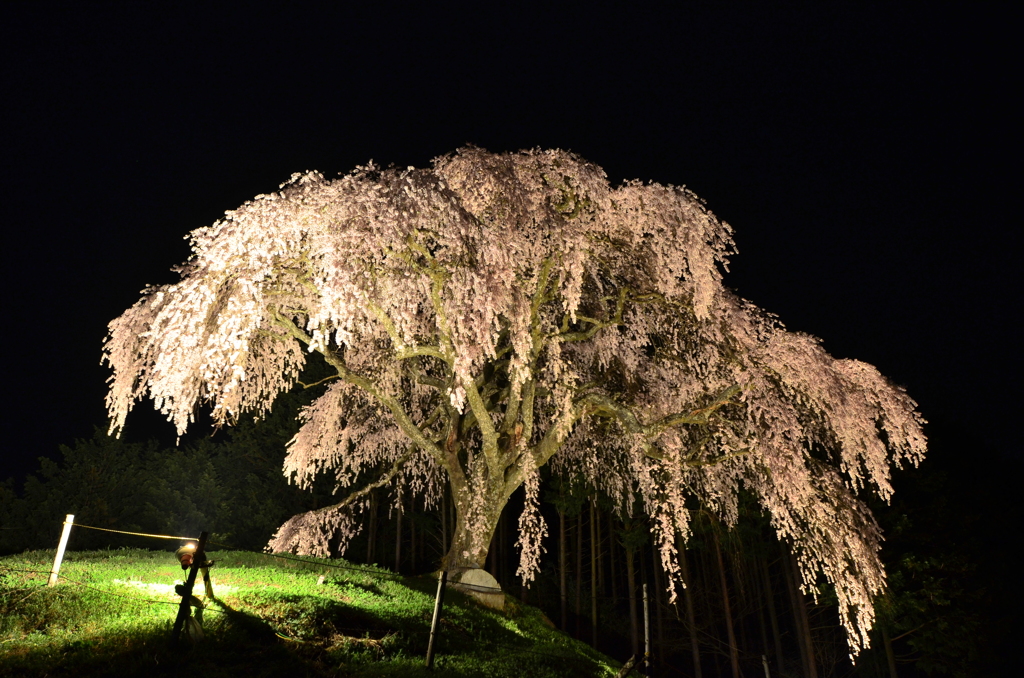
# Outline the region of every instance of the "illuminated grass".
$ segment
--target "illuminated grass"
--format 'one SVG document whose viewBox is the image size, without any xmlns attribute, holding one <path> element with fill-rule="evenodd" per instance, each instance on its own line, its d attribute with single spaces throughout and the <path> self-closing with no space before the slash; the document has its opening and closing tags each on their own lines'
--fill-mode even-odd
<svg viewBox="0 0 1024 678">
<path fill-rule="evenodd" d="M 44 587 L 53 552 L 30 552 L 0 559 L 0 675 L 35 676 L 80 675 L 146 675 L 180 670 L 199 671 L 207 678 L 222 676 L 407 676 L 430 675 L 423 668 L 436 583 L 432 578 L 396 579 L 389 571 L 352 564 L 358 571 L 329 568 L 327 564 L 350 566 L 342 560 L 282 561 L 258 554 L 222 552 L 209 554 L 217 563 L 211 571 L 217 600 L 208 602 L 204 617 L 205 640 L 195 644 L 185 640 L 176 652 L 168 646 L 177 600 L 172 586 L 184 576 L 170 553 L 133 550 L 68 553 L 61 571 L 62 585 L 51 589 Z M 511 677 L 611 676 L 614 662 L 554 630 L 538 610 L 510 601 L 506 614 L 485 609 L 455 591 L 448 590 L 434 675 Z"/>
</svg>

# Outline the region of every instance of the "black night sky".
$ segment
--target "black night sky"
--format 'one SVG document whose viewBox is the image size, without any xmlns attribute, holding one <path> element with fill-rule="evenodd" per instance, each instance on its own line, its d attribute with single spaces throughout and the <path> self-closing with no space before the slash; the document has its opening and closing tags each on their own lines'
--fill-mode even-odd
<svg viewBox="0 0 1024 678">
<path fill-rule="evenodd" d="M 145 284 L 172 282 L 171 268 L 189 256 L 183 236 L 300 171 L 345 172 L 367 161 L 419 166 L 468 142 L 498 152 L 539 146 L 568 148 L 604 168 L 614 183 L 630 177 L 688 186 L 735 229 L 739 251 L 726 282 L 793 328 L 819 336 L 832 354 L 872 362 L 919 401 L 933 438 L 953 441 L 934 453 L 996 472 L 1019 462 L 1020 352 L 1010 320 L 1019 313 L 1019 230 L 1013 174 L 1020 76 L 1013 19 L 976 6 L 809 5 L 780 8 L 678 4 L 676 9 L 531 9 L 519 4 L 486 14 L 436 7 L 327 13 L 297 9 L 213 14 L 198 5 L 175 5 L 156 12 L 134 4 L 32 4 L 6 5 L 0 22 L 3 161 L 5 419 L 0 477 L 20 477 L 104 420 L 105 369 L 98 364 L 106 323 L 134 302 Z M 170 426 L 139 410 L 129 421 L 129 433 L 174 437 Z"/>
</svg>

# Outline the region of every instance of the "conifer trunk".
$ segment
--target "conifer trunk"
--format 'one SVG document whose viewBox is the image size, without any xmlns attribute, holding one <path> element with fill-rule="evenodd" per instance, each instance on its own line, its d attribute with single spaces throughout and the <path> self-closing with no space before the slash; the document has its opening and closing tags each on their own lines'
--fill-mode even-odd
<svg viewBox="0 0 1024 678">
<path fill-rule="evenodd" d="M 604 551 L 603 547 L 604 541 L 604 537 L 602 533 L 602 526 L 604 522 L 601 516 L 601 512 L 599 507 L 595 508 L 596 528 L 597 558 L 597 570 L 598 590 L 601 595 L 606 595 L 606 582 L 604 564 Z"/>
<path fill-rule="evenodd" d="M 582 614 L 581 610 L 582 574 L 583 531 L 583 512 L 581 510 L 577 518 L 577 524 L 575 532 L 576 538 L 576 569 L 575 578 L 576 582 L 575 593 L 575 605 L 574 610 L 576 618 L 576 631 L 575 636 L 578 640 L 580 636 L 580 621 Z"/>
<path fill-rule="evenodd" d="M 737 645 L 734 631 L 727 583 L 724 563 L 720 547 L 717 531 L 712 526 L 712 534 L 719 571 L 721 588 L 725 616 L 733 678 L 740 678 Z"/>
<path fill-rule="evenodd" d="M 627 581 L 629 596 L 632 650 L 633 655 L 639 656 L 640 651 L 639 644 L 638 619 L 636 585 L 636 578 L 634 558 L 634 551 L 626 548 Z"/>
<path fill-rule="evenodd" d="M 373 563 L 375 556 L 375 548 L 377 525 L 377 499 L 375 494 L 371 492 L 369 504 L 369 521 L 367 539 L 367 551 L 366 560 L 367 564 Z"/>
<path fill-rule="evenodd" d="M 609 513 L 607 530 L 608 532 L 609 558 L 609 564 L 610 568 L 609 575 L 611 586 L 612 605 L 617 607 L 618 599 L 618 586 L 616 561 L 617 563 L 616 542 L 614 535 L 614 517 Z"/>
<path fill-rule="evenodd" d="M 416 560 L 417 558 L 417 533 L 415 520 L 410 519 L 410 568 L 413 573 L 415 573 L 417 564 Z"/>
<path fill-rule="evenodd" d="M 898 678 L 897 670 L 894 652 L 891 640 L 886 627 L 882 624 L 881 629 L 890 678 Z"/>
<path fill-rule="evenodd" d="M 664 573 L 661 569 L 657 550 L 652 547 L 652 565 L 655 584 L 652 599 L 655 608 L 657 648 L 656 656 L 661 657 L 664 646 L 664 635 L 663 612 L 661 598 L 667 588 L 664 577 Z"/>
<path fill-rule="evenodd" d="M 795 630 L 798 641 L 805 677 L 810 678 L 818 678 L 813 653 L 813 643 L 811 639 L 809 629 L 805 626 L 806 620 L 806 608 L 804 604 L 803 595 L 799 588 L 800 578 L 799 570 L 795 558 L 787 553 L 783 555 L 783 567 L 790 595 L 793 612 Z"/>
<path fill-rule="evenodd" d="M 561 624 L 561 629 L 563 633 L 567 631 L 567 601 L 566 578 L 566 564 L 567 553 L 565 512 L 559 509 L 558 511 L 559 525 L 559 574 L 560 596 Z"/>
<path fill-rule="evenodd" d="M 774 592 L 771 583 L 768 558 L 765 556 L 762 569 L 764 594 L 767 604 L 772 631 L 776 655 L 776 662 L 777 670 L 781 673 L 785 664 L 781 636 L 774 599 Z"/>
<path fill-rule="evenodd" d="M 400 571 L 402 537 L 402 519 L 403 509 L 400 501 L 396 511 L 396 531 L 395 554 L 395 565 L 394 570 L 396 573 Z"/>
<path fill-rule="evenodd" d="M 690 574 L 686 552 L 679 542 L 678 547 L 679 558 L 685 585 L 683 592 L 690 638 L 694 674 L 695 678 L 702 678 L 701 662 L 692 592 L 694 581 Z"/>
<path fill-rule="evenodd" d="M 807 605 L 805 596 L 799 586 L 801 576 L 799 570 L 796 558 L 791 555 L 790 558 L 793 568 L 794 584 L 794 588 L 797 599 L 800 618 L 804 636 L 804 642 L 807 649 L 808 672 L 809 678 L 818 678 L 814 648 L 813 638 L 811 634 L 809 619 L 807 611 Z"/>
<path fill-rule="evenodd" d="M 762 654 L 766 662 L 766 659 L 770 652 L 767 630 L 767 626 L 765 620 L 765 614 L 763 605 L 757 605 L 758 619 L 758 626 L 760 634 Z"/>
<path fill-rule="evenodd" d="M 595 508 L 595 501 L 592 497 L 589 508 L 590 528 L 590 561 L 591 607 L 592 646 L 596 648 L 597 644 L 598 623 L 597 614 L 597 550 L 598 546 L 596 533 Z"/>
</svg>

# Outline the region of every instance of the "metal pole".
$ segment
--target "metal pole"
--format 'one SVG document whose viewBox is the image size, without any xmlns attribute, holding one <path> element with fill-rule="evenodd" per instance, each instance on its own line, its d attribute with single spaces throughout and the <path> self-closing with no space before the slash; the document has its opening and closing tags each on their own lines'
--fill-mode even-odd
<svg viewBox="0 0 1024 678">
<path fill-rule="evenodd" d="M 446 587 L 447 574 L 446 570 L 442 570 L 439 576 L 439 580 L 431 626 L 425 665 L 428 670 L 432 670 L 433 664 L 435 642 L 440 615 L 443 603 L 444 592 Z"/>
<path fill-rule="evenodd" d="M 205 547 L 208 533 L 204 530 L 200 535 L 189 572 L 182 590 L 182 599 L 172 631 L 172 646 L 177 645 L 183 627 L 190 614 L 190 607 L 193 589 L 198 572 L 206 560 Z"/>
<path fill-rule="evenodd" d="M 74 519 L 74 514 L 67 514 L 51 571 L 48 580 L 48 586 L 53 588 L 57 584 L 59 572 Z"/>
<path fill-rule="evenodd" d="M 650 665 L 650 637 L 647 584 L 646 581 L 643 585 L 643 602 L 644 624 L 644 640 L 645 646 L 644 663 L 645 673 L 649 673 Z"/>
</svg>

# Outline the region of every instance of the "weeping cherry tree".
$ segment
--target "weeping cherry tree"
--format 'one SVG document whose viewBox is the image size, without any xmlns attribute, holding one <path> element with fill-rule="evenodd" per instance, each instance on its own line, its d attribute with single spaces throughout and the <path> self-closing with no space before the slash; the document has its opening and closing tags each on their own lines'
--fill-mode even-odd
<svg viewBox="0 0 1024 678">
<path fill-rule="evenodd" d="M 114 431 L 120 431 L 133 404 L 147 396 L 183 434 L 200 404 L 210 407 L 217 424 L 231 424 L 242 412 L 266 413 L 279 393 L 294 387 L 309 353 L 320 353 L 333 372 L 326 391 L 301 414 L 301 428 L 288 447 L 283 473 L 304 486 L 323 473 L 332 475 L 341 498 L 338 504 L 293 517 L 271 539 L 273 550 L 326 555 L 331 538 L 346 544 L 360 529 L 370 490 L 388 484 L 435 506 L 449 484 L 457 519 L 446 568 L 481 567 L 502 509 L 515 490 L 525 487 L 525 508 L 519 520 L 520 576 L 528 583 L 538 570 L 545 525 L 538 511 L 539 467 L 584 478 L 622 507 L 644 506 L 674 595 L 679 576 L 675 536 L 688 537 L 690 509 L 697 504 L 734 524 L 741 490 L 757 498 L 778 534 L 796 553 L 808 591 L 822 574 L 834 587 L 853 653 L 866 646 L 873 619 L 872 598 L 884 587 L 879 528 L 857 493 L 891 494 L 890 469 L 922 460 L 926 444 L 914 402 L 867 363 L 831 358 L 810 335 L 787 331 L 776 319 L 722 286 L 722 273 L 734 251 L 731 230 L 686 189 L 631 181 L 613 188 L 600 168 L 562 150 L 498 154 L 469 147 L 435 160 L 431 169 L 362 167 L 331 181 L 316 172 L 294 175 L 278 192 L 258 196 L 213 225 L 191 233 L 193 253 L 176 284 L 147 288 L 141 300 L 110 324 L 103 357 L 113 369 L 107 403 Z"/>
</svg>

